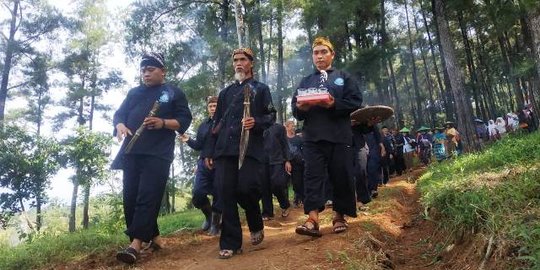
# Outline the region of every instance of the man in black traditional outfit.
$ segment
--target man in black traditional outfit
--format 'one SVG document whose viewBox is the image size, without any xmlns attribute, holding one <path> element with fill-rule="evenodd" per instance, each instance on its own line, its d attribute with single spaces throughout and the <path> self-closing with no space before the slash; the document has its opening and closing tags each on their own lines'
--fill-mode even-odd
<svg viewBox="0 0 540 270">
<path fill-rule="evenodd" d="M 348 225 L 344 216 L 356 217 L 355 191 L 353 173 L 353 160 L 351 151 L 352 137 L 350 113 L 361 106 L 362 98 L 358 85 L 349 74 L 333 68 L 332 64 L 335 54 L 332 43 L 327 39 L 320 37 L 315 39 L 312 48 L 312 59 L 317 70 L 302 80 L 294 94 L 292 100 L 293 115 L 298 120 L 303 121 L 305 172 L 305 190 L 304 211 L 309 217 L 304 223 L 296 228 L 297 234 L 319 237 L 321 233 L 319 229 L 319 213 L 325 209 L 325 187 L 328 181 L 333 185 L 333 232 L 338 233 L 346 231 Z M 326 99 L 305 101 L 298 99 L 305 93 L 314 93 L 322 94 L 326 93 L 330 95 Z"/>
<path fill-rule="evenodd" d="M 288 196 L 288 177 L 291 173 L 291 160 L 288 140 L 287 140 L 285 127 L 279 123 L 275 123 L 264 132 L 264 139 L 267 162 L 265 165 L 265 174 L 262 179 L 262 212 L 263 220 L 271 220 L 274 216 L 274 212 L 272 195 L 276 196 L 281 210 L 281 216 L 284 218 L 288 216 L 290 211 L 290 202 Z"/>
<path fill-rule="evenodd" d="M 194 150 L 201 151 L 197 163 L 195 179 L 192 191 L 192 204 L 203 212 L 205 219 L 201 227 L 203 231 L 208 231 L 208 234 L 214 236 L 219 234 L 221 218 L 221 207 L 215 191 L 214 182 L 214 170 L 206 167 L 204 160 L 205 154 L 202 150 L 204 149 L 204 145 L 209 142 L 210 133 L 213 123 L 212 117 L 213 118 L 217 105 L 217 96 L 209 96 L 207 99 L 207 104 L 208 118 L 199 125 L 195 139 L 191 138 L 186 134 L 182 134 L 180 137 L 181 140 Z M 212 203 L 211 205 L 208 196 L 212 195 Z"/>
<path fill-rule="evenodd" d="M 248 226 L 251 233 L 251 244 L 256 245 L 261 243 L 264 237 L 263 224 L 259 202 L 261 195 L 260 181 L 265 153 L 263 147 L 263 131 L 269 127 L 274 122 L 275 114 L 269 87 L 253 78 L 253 52 L 247 48 L 241 48 L 233 51 L 233 65 L 235 72 L 235 82 L 219 92 L 218 102 L 211 139 L 205 161 L 209 167 L 215 167 L 215 180 L 217 184 L 217 191 L 222 203 L 222 225 L 219 258 L 226 259 L 230 258 L 235 254 L 241 252 L 242 240 L 242 232 L 237 203 L 245 210 Z M 248 87 L 250 116 L 244 117 L 244 100 L 246 87 Z M 242 127 L 249 133 L 247 144 L 242 131 Z M 240 149 L 246 149 L 245 156 L 240 155 Z"/>
<path fill-rule="evenodd" d="M 113 164 L 113 169 L 123 169 L 123 196 L 124 212 L 127 228 L 126 233 L 131 241 L 130 246 L 118 252 L 115 258 L 126 263 L 135 263 L 142 248 L 142 243 L 149 243 L 148 247 L 154 250 L 160 249 L 162 245 L 157 224 L 157 219 L 174 153 L 176 131 L 183 134 L 188 128 L 192 119 L 185 94 L 178 88 L 165 82 L 166 71 L 163 56 L 158 53 L 148 53 L 143 56 L 140 66 L 144 84 L 130 90 L 119 108 L 114 114 L 113 123 L 115 127 L 114 133 L 120 141 L 125 140 Z"/>
<path fill-rule="evenodd" d="M 291 157 L 291 180 L 294 193 L 294 199 L 293 204 L 295 208 L 303 206 L 304 196 L 304 160 L 302 152 L 303 146 L 303 139 L 301 135 L 301 132 L 297 132 L 295 124 L 293 120 L 288 120 L 285 124 Z"/>
</svg>

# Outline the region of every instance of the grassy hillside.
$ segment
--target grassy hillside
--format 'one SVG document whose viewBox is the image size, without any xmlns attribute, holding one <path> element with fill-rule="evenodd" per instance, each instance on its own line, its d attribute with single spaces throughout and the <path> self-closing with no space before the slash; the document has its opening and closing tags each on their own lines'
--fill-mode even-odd
<svg viewBox="0 0 540 270">
<path fill-rule="evenodd" d="M 422 194 L 422 203 L 427 208 L 426 215 L 438 222 L 445 231 L 453 233 L 454 239 L 470 234 L 484 234 L 487 239 L 491 239 L 492 245 L 499 252 L 492 252 L 498 256 L 503 257 L 508 256 L 513 259 L 523 262 L 535 269 L 540 267 L 540 135 L 536 133 L 528 136 L 514 137 L 508 137 L 496 143 L 482 153 L 463 156 L 452 162 L 448 162 L 433 166 L 419 179 L 419 187 Z"/>
<path fill-rule="evenodd" d="M 116 250 L 127 245 L 129 241 L 121 229 L 113 229 L 105 224 L 102 226 L 96 226 L 88 230 L 80 231 L 73 233 L 60 232 L 56 233 L 46 233 L 36 237 L 31 242 L 23 243 L 15 247 L 9 247 L 5 245 L 0 245 L 0 269 L 5 270 L 37 269 L 49 265 L 53 265 L 82 258 L 87 255 L 112 249 Z M 160 217 L 158 221 L 162 235 L 166 235 L 181 230 L 194 230 L 199 228 L 203 218 L 199 210 L 193 209 L 183 211 L 183 212 Z"/>
</svg>

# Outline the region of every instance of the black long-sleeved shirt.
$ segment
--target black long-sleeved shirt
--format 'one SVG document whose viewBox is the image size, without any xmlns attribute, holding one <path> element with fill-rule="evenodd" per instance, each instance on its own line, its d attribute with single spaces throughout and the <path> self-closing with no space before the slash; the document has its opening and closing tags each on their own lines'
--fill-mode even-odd
<svg viewBox="0 0 540 270">
<path fill-rule="evenodd" d="M 264 146 L 266 153 L 268 157 L 268 163 L 271 165 L 282 164 L 286 161 L 291 161 L 291 156 L 285 128 L 284 126 L 278 123 L 274 123 L 274 124 L 264 131 Z"/>
<path fill-rule="evenodd" d="M 210 131 L 213 124 L 212 118 L 208 118 L 206 121 L 202 122 L 198 128 L 195 140 L 191 138 L 187 141 L 188 146 L 197 151 L 200 151 L 199 159 L 205 158 L 203 151 L 204 145 L 204 144 L 209 142 Z"/>
<path fill-rule="evenodd" d="M 364 147 L 366 143 L 365 135 L 370 132 L 370 130 L 366 123 L 360 123 L 351 127 L 353 135 L 353 147 L 358 150 Z"/>
<path fill-rule="evenodd" d="M 263 131 L 275 122 L 275 110 L 273 106 L 270 91 L 268 86 L 251 78 L 241 83 L 237 81 L 219 92 L 217 107 L 214 117 L 214 129 L 216 133 L 213 132 L 207 147 L 205 144 L 205 157 L 218 158 L 222 156 L 239 156 L 239 148 L 243 115 L 244 99 L 243 90 L 247 83 L 251 89 L 250 107 L 251 115 L 255 120 L 255 125 L 250 131 L 249 143 L 247 149 L 246 156 L 254 158 L 261 162 L 264 162 Z"/>
<path fill-rule="evenodd" d="M 350 145 L 352 142 L 352 133 L 350 123 L 350 113 L 361 106 L 362 98 L 358 84 L 352 78 L 348 73 L 339 70 L 327 69 L 328 79 L 322 85 L 322 87 L 327 88 L 330 95 L 332 95 L 335 101 L 335 105 L 331 108 L 327 109 L 320 106 L 313 106 L 307 111 L 302 111 L 296 108 L 298 89 L 321 88 L 321 82 L 320 83 L 321 72 L 317 71 L 310 75 L 303 78 L 293 96 L 291 103 L 294 117 L 299 120 L 304 120 L 303 132 L 305 141 L 317 142 L 318 141 L 326 141 L 334 143 L 341 143 Z"/>
<path fill-rule="evenodd" d="M 184 133 L 191 123 L 192 117 L 185 94 L 180 89 L 169 84 L 162 84 L 162 85 L 150 87 L 143 85 L 131 89 L 117 111 L 115 113 L 113 119 L 113 124 L 115 128 L 117 124 L 122 123 L 135 134 L 135 132 L 142 124 L 156 101 L 160 99 L 160 107 L 155 116 L 166 119 L 176 119 L 180 124 L 179 133 Z M 129 154 L 140 154 L 157 156 L 172 161 L 174 157 L 174 153 L 175 139 L 176 135 L 174 130 L 166 129 L 145 129 L 133 146 Z M 129 136 L 125 138 L 121 149 L 124 149 L 133 136 Z M 116 128 L 112 134 L 116 135 Z"/>
<path fill-rule="evenodd" d="M 288 137 L 287 140 L 288 138 L 289 147 L 291 155 L 291 160 L 295 161 L 296 162 L 303 162 L 303 152 L 302 154 L 303 148 L 303 139 L 300 135 L 296 135 L 293 137 Z"/>
</svg>

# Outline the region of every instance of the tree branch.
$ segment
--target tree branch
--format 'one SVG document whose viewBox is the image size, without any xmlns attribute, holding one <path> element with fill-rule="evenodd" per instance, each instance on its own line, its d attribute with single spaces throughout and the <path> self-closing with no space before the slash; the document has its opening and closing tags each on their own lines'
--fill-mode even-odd
<svg viewBox="0 0 540 270">
<path fill-rule="evenodd" d="M 153 23 L 157 22 L 162 17 L 180 8 L 187 6 L 191 4 L 216 4 L 221 5 L 221 3 L 220 2 L 216 0 L 212 1 L 211 0 L 209 1 L 200 0 L 198 1 L 191 1 L 175 6 L 172 7 L 158 14 L 158 16 L 151 22 Z"/>
</svg>

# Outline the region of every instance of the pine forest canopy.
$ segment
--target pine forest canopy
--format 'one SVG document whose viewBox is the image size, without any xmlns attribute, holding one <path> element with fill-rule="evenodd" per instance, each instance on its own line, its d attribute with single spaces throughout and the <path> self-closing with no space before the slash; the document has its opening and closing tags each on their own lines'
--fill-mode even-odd
<svg viewBox="0 0 540 270">
<path fill-rule="evenodd" d="M 140 55 L 145 51 L 159 51 L 164 53 L 170 81 L 179 84 L 188 97 L 195 121 L 190 132 L 205 118 L 205 98 L 216 93 L 233 79 L 231 51 L 240 45 L 252 48 L 255 53 L 256 78 L 270 85 L 280 123 L 291 117 L 287 102 L 301 78 L 313 70 L 311 59 L 311 43 L 316 36 L 327 36 L 333 41 L 336 53 L 335 66 L 349 72 L 360 82 L 365 104 L 381 104 L 393 107 L 397 113 L 388 125 L 398 128 L 442 125 L 447 120 L 454 120 L 463 136 L 466 149 L 475 150 L 473 119 L 491 120 L 529 104 L 538 112 L 540 89 L 540 0 L 505 1 L 421 0 L 372 1 L 326 0 L 262 0 L 134 1 L 122 8 L 110 10 L 108 1 L 73 0 L 61 7 L 38 0 L 11 0 L 2 4 L 1 21 L 0 66 L 2 73 L 0 88 L 0 125 L 24 125 L 27 132 L 46 137 L 56 137 L 52 131 L 68 131 L 69 143 L 88 139 L 103 140 L 85 135 L 101 128 L 95 123 L 105 123 L 101 129 L 110 132 L 110 117 L 129 87 L 138 83 L 138 76 L 126 77 L 126 70 L 136 70 Z M 82 186 L 86 203 L 91 188 L 103 181 L 102 161 L 96 158 L 94 163 L 85 165 L 76 162 L 58 161 L 65 166 L 76 169 L 73 178 L 72 215 L 78 202 L 78 185 Z M 180 162 L 173 177 L 178 185 L 187 183 L 196 160 L 196 152 L 181 147 Z M 21 200 L 44 203 L 48 197 L 27 192 L 19 195 Z M 1 187 L 14 187 L 7 175 L 0 174 Z M 112 141 L 100 151 L 93 151 L 94 156 L 110 154 Z M 101 172 L 95 180 L 82 173 L 89 170 Z M 20 211 L 20 205 L 12 204 L 9 209 Z M 129 63 L 118 68 L 122 58 Z M 44 192 L 47 188 L 40 187 L 37 192 Z M 75 229 L 74 219 L 69 228 Z"/>
</svg>

